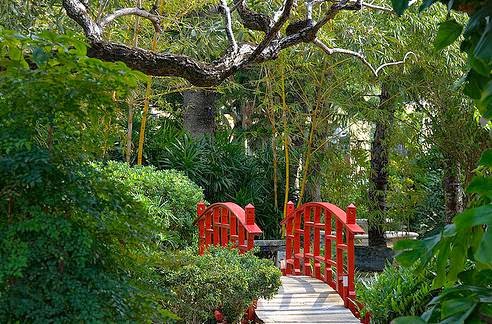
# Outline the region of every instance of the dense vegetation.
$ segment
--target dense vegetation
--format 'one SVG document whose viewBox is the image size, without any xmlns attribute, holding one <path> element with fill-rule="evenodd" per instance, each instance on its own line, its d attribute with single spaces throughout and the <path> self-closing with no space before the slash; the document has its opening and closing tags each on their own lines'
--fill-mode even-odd
<svg viewBox="0 0 492 324">
<path fill-rule="evenodd" d="M 357 285 L 363 313 L 371 313 L 373 323 L 474 323 L 492 321 L 492 123 L 492 2 L 480 0 L 379 0 L 366 5 L 344 1 L 286 1 L 291 10 L 269 44 L 264 57 L 232 68 L 215 80 L 221 57 L 244 51 L 268 38 L 271 26 L 248 25 L 246 11 L 266 20 L 284 1 L 156 1 L 153 7 L 143 1 L 44 1 L 11 1 L 0 5 L 0 322 L 211 322 L 217 310 L 230 322 L 238 321 L 257 297 L 272 297 L 279 285 L 279 272 L 271 262 L 226 248 L 212 249 L 203 256 L 197 256 L 196 203 L 201 202 L 233 201 L 242 206 L 253 202 L 264 239 L 282 238 L 281 222 L 287 202 L 329 201 L 343 208 L 354 202 L 358 218 L 368 219 L 369 245 L 378 249 L 386 247 L 385 231 L 415 231 L 421 239 L 395 243 L 396 262 Z M 304 30 L 304 39 L 277 52 L 271 49 L 274 42 L 296 38 Z M 189 64 L 189 70 L 174 65 L 186 56 L 189 62 L 219 60 L 212 64 Z M 138 7 L 138 14 L 106 15 L 124 7 Z M 325 21 L 321 29 L 310 35 L 315 21 Z M 174 60 L 163 61 L 152 52 L 163 52 Z M 135 71 L 111 58 L 118 57 L 141 72 Z M 73 3 L 80 3 L 78 12 L 68 11 Z M 156 73 L 156 62 L 166 63 Z M 98 23 L 87 28 L 91 18 Z"/>
</svg>

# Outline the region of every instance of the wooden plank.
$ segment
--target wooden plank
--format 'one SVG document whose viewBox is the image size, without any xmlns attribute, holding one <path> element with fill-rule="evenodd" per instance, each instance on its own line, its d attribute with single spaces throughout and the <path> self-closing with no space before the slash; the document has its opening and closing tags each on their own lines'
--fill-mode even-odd
<svg viewBox="0 0 492 324">
<path fill-rule="evenodd" d="M 271 300 L 259 300 L 257 306 L 256 315 L 265 323 L 359 323 L 359 320 L 343 305 L 343 301 L 336 291 L 335 291 L 327 284 L 317 279 L 307 276 L 289 276 L 281 278 L 282 286 L 277 294 Z"/>
</svg>

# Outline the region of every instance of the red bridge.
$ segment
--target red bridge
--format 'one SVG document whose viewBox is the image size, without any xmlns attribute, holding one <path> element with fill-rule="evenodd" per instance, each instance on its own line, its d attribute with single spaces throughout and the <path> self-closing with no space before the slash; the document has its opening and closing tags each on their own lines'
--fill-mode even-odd
<svg viewBox="0 0 492 324">
<path fill-rule="evenodd" d="M 282 261 L 283 284 L 278 293 L 272 300 L 258 300 L 256 314 L 265 323 L 307 322 L 312 323 L 350 323 L 367 322 L 367 319 L 360 319 L 359 306 L 356 300 L 354 277 L 354 239 L 356 234 L 364 234 L 363 230 L 356 222 L 356 209 L 354 205 L 348 206 L 346 212 L 331 203 L 317 202 L 310 202 L 295 208 L 293 202 L 288 202 L 287 214 L 281 224 L 285 227 L 286 239 L 286 259 Z M 213 204 L 207 207 L 203 202 L 197 205 L 199 236 L 199 253 L 203 254 L 207 247 L 213 244 L 225 246 L 231 244 L 242 251 L 248 251 L 254 247 L 254 237 L 263 233 L 255 221 L 255 208 L 250 204 L 243 208 L 231 202 Z"/>
</svg>

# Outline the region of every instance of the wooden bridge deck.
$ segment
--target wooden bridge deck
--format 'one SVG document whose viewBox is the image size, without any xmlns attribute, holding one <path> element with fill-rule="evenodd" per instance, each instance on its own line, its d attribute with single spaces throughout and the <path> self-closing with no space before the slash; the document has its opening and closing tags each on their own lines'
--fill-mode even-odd
<svg viewBox="0 0 492 324">
<path fill-rule="evenodd" d="M 272 300 L 259 300 L 257 304 L 256 315 L 265 323 L 360 323 L 360 321 L 352 314 L 350 310 L 344 307 L 343 301 L 336 291 L 325 283 L 309 276 L 285 276 L 281 278 L 282 286 Z"/>
</svg>

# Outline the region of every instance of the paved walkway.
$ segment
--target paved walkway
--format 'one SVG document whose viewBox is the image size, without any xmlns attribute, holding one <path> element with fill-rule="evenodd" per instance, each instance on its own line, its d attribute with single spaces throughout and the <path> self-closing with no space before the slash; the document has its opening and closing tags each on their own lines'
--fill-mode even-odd
<svg viewBox="0 0 492 324">
<path fill-rule="evenodd" d="M 342 298 L 329 286 L 324 282 L 308 276 L 285 276 L 281 278 L 282 286 L 272 300 L 259 300 L 257 304 L 256 315 L 265 323 L 360 323 L 360 321 L 352 314 L 350 310 L 344 307 Z"/>
</svg>

